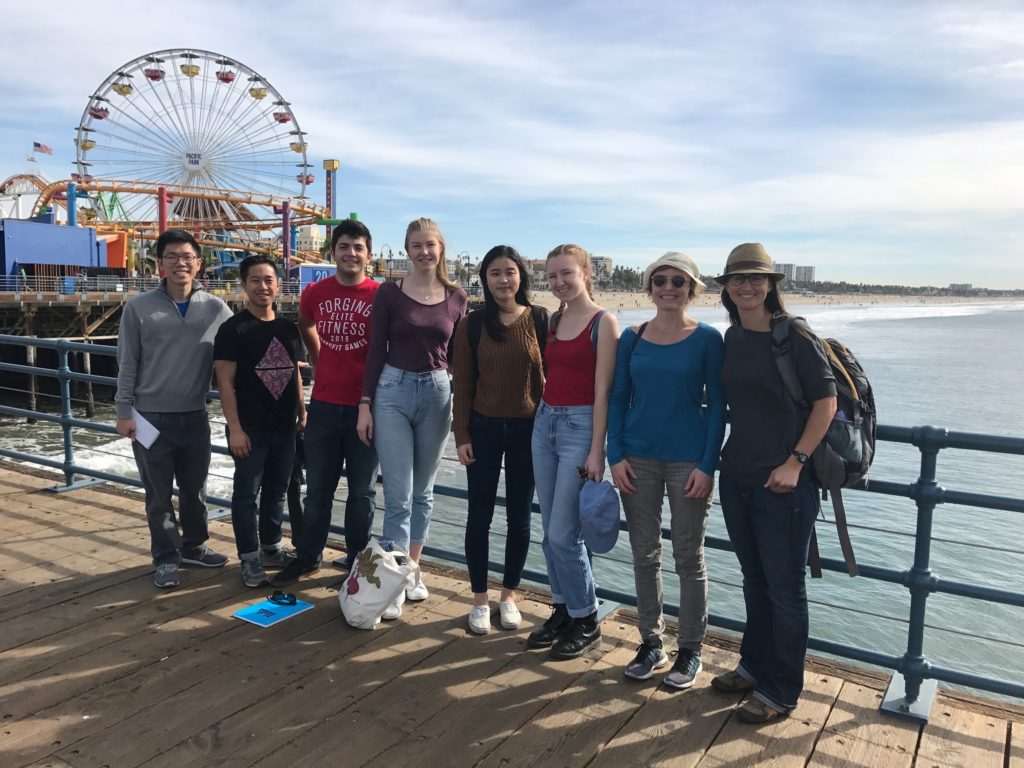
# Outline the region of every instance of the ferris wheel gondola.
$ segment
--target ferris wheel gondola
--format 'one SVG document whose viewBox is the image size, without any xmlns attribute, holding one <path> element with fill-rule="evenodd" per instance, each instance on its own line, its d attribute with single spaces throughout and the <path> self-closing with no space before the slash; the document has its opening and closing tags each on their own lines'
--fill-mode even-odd
<svg viewBox="0 0 1024 768">
<path fill-rule="evenodd" d="M 136 180 L 195 190 L 243 190 L 301 200 L 313 178 L 310 173 L 296 173 L 296 167 L 307 168 L 307 143 L 288 101 L 263 76 L 235 59 L 200 49 L 167 49 L 136 58 L 113 71 L 90 96 L 77 130 L 75 162 L 79 176 L 100 180 Z M 260 216 L 243 203 L 180 197 L 171 202 L 170 219 L 194 228 L 224 230 L 242 229 Z M 109 200 L 95 200 L 96 218 L 130 222 L 156 221 L 156 202 L 151 195 L 124 195 L 112 206 Z"/>
</svg>

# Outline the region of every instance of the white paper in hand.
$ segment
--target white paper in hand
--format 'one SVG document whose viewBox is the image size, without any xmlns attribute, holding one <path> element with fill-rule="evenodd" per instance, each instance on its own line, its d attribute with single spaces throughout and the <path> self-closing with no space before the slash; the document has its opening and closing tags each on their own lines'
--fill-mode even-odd
<svg viewBox="0 0 1024 768">
<path fill-rule="evenodd" d="M 132 416 L 136 425 L 135 440 L 139 442 L 144 448 L 149 449 L 157 439 L 160 433 L 151 422 L 146 419 L 133 407 L 132 410 Z"/>
</svg>

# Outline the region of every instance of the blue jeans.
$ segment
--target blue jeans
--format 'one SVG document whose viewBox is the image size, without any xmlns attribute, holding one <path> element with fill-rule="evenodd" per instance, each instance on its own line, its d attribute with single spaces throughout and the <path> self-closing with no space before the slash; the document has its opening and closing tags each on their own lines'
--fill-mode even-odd
<svg viewBox="0 0 1024 768">
<path fill-rule="evenodd" d="M 778 711 L 789 711 L 795 708 L 802 689 L 809 624 L 805 577 L 810 538 L 819 507 L 817 486 L 804 470 L 796 489 L 779 495 L 761 486 L 744 486 L 722 471 L 719 480 L 719 494 L 728 533 L 741 567 L 746 614 L 746 625 L 741 646 L 740 672 L 754 683 L 754 695 Z"/>
<path fill-rule="evenodd" d="M 494 511 L 503 457 L 505 470 L 507 537 L 506 535 L 503 586 L 507 589 L 517 589 L 520 584 L 530 544 L 530 519 L 534 488 L 531 442 L 534 422 L 532 418 L 490 418 L 474 411 L 470 413 L 469 430 L 475 461 L 467 466 L 468 508 L 465 538 L 465 550 L 473 593 L 486 593 L 489 556 L 489 533 Z"/>
<path fill-rule="evenodd" d="M 545 556 L 553 604 L 565 604 L 570 616 L 580 618 L 588 616 L 597 610 L 595 585 L 582 535 L 579 510 L 579 494 L 584 482 L 577 470 L 585 464 L 591 446 L 593 418 L 593 406 L 553 407 L 542 401 L 536 415 L 532 440 L 532 453 L 538 503 L 541 509 L 544 534 L 542 546 Z"/>
<path fill-rule="evenodd" d="M 260 546 L 268 548 L 281 542 L 285 494 L 287 490 L 295 451 L 295 431 L 247 429 L 246 433 L 251 443 L 249 455 L 243 458 L 234 457 L 235 468 L 231 506 L 232 522 L 239 558 L 258 553 Z"/>
<path fill-rule="evenodd" d="M 373 403 L 374 438 L 380 461 L 385 503 L 383 536 L 408 553 L 410 544 L 424 544 L 427 535 L 433 506 L 433 483 L 451 430 L 452 418 L 452 401 L 449 375 L 446 369 L 416 373 L 385 365 L 379 379 Z"/>
<path fill-rule="evenodd" d="M 151 538 L 151 552 L 154 564 L 180 563 L 182 548 L 190 551 L 200 549 L 208 538 L 206 498 L 206 483 L 211 455 L 209 419 L 205 410 L 188 412 L 167 413 L 141 412 L 161 433 L 148 450 L 134 439 L 131 444 L 145 492 L 145 505 Z M 180 534 L 172 500 L 172 485 L 176 480 L 179 491 Z"/>
<path fill-rule="evenodd" d="M 378 461 L 376 450 L 360 441 L 356 431 L 357 407 L 327 403 L 313 399 L 309 404 L 303 441 L 306 464 L 307 493 L 297 551 L 298 561 L 308 567 L 318 564 L 326 543 L 331 522 L 335 494 L 344 464 L 348 489 L 344 517 L 344 529 L 347 554 L 353 557 L 367 545 L 374 514 L 375 487 Z"/>
</svg>

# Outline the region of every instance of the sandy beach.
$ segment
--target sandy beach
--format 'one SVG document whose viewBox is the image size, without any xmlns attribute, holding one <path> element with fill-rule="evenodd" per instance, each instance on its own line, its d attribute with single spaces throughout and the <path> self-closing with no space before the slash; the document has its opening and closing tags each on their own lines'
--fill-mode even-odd
<svg viewBox="0 0 1024 768">
<path fill-rule="evenodd" d="M 818 306 L 837 305 L 855 305 L 868 306 L 886 304 L 901 304 L 905 305 L 992 302 L 1002 302 L 1015 300 L 1005 297 L 897 295 L 893 294 L 871 295 L 845 294 L 782 294 L 787 306 L 814 305 Z M 609 310 L 645 309 L 652 306 L 649 298 L 644 292 L 612 291 L 596 291 L 595 301 L 602 307 Z M 720 296 L 716 286 L 709 286 L 708 290 L 691 303 L 692 307 L 711 308 L 721 305 Z M 552 311 L 557 310 L 559 302 L 549 291 L 533 290 L 531 301 Z"/>
</svg>

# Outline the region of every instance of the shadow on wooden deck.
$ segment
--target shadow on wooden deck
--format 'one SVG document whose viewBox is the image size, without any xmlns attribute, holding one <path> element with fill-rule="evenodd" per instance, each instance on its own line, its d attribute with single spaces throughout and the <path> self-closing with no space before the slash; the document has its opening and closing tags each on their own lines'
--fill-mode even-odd
<svg viewBox="0 0 1024 768">
<path fill-rule="evenodd" d="M 484 638 L 468 633 L 466 619 L 471 601 L 468 583 L 452 568 L 430 569 L 425 578 L 432 594 L 425 603 L 408 604 L 401 619 L 371 632 L 350 629 L 341 618 L 335 588 L 343 573 L 328 567 L 300 584 L 299 594 L 317 607 L 267 630 L 230 618 L 239 607 L 264 595 L 241 585 L 236 560 L 223 569 L 186 569 L 179 589 L 163 593 L 154 589 L 141 499 L 100 487 L 57 496 L 43 490 L 55 481 L 3 464 L 0 473 L 0 763 L 4 766 L 285 766 L 670 766 L 981 766 L 1024 768 L 1024 722 L 1011 707 L 985 712 L 940 697 L 925 728 L 882 716 L 877 710 L 884 684 L 822 663 L 809 670 L 802 703 L 789 719 L 756 729 L 731 716 L 740 699 L 714 693 L 709 677 L 736 664 L 736 655 L 727 648 L 707 646 L 703 672 L 693 690 L 681 693 L 623 678 L 622 669 L 635 653 L 635 628 L 623 614 L 606 619 L 602 650 L 570 662 L 552 662 L 545 653 L 525 649 L 525 636 L 549 611 L 540 601 L 523 601 L 524 626 L 515 633 L 495 629 Z M 211 545 L 234 554 L 229 523 L 213 522 Z"/>
</svg>

